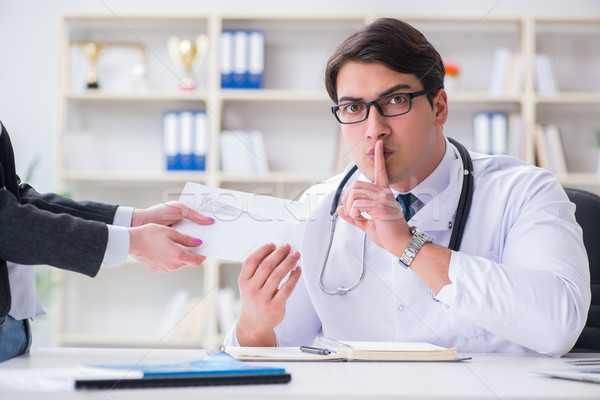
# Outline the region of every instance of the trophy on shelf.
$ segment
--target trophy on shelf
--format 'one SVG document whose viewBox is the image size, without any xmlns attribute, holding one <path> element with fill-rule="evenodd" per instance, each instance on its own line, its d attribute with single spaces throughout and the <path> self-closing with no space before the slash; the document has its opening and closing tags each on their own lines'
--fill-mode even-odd
<svg viewBox="0 0 600 400">
<path fill-rule="evenodd" d="M 99 57 L 102 47 L 100 44 L 93 42 L 87 42 L 83 44 L 83 50 L 90 62 L 90 68 L 88 73 L 87 86 L 88 89 L 98 89 L 99 87 L 98 83 L 97 68 L 97 61 Z"/>
<path fill-rule="evenodd" d="M 183 90 L 192 90 L 196 88 L 196 81 L 193 76 L 192 68 L 197 61 L 201 63 L 208 49 L 208 35 L 198 35 L 194 41 L 186 39 L 181 40 L 177 37 L 171 37 L 168 41 L 168 50 L 171 57 L 177 65 L 182 65 L 184 68 L 184 76 L 180 81 L 180 88 Z"/>
</svg>

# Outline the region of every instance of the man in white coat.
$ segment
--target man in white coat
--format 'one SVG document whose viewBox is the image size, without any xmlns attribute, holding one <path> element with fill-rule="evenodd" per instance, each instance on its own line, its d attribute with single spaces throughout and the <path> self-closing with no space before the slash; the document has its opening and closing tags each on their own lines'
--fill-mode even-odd
<svg viewBox="0 0 600 400">
<path fill-rule="evenodd" d="M 443 85 L 445 71 L 441 57 L 423 35 L 408 24 L 394 19 L 379 19 L 347 38 L 330 58 L 326 72 L 326 87 L 336 106 L 332 108 L 358 168 L 343 189 L 333 240 L 329 243 L 329 210 L 343 174 L 307 190 L 304 198 L 316 204 L 315 218 L 308 222 L 300 266 L 300 253 L 285 245 L 266 244 L 246 258 L 239 278 L 242 306 L 240 317 L 224 342 L 246 346 L 288 346 L 309 345 L 319 334 L 341 340 L 386 341 L 423 341 L 467 352 L 536 352 L 557 356 L 570 351 L 584 327 L 590 302 L 589 268 L 580 228 L 575 220 L 574 207 L 553 175 L 512 157 L 471 153 L 474 180 L 472 202 L 459 251 L 448 248 L 465 173 L 458 150 L 444 135 L 443 128 L 448 116 L 448 100 Z"/>
</svg>

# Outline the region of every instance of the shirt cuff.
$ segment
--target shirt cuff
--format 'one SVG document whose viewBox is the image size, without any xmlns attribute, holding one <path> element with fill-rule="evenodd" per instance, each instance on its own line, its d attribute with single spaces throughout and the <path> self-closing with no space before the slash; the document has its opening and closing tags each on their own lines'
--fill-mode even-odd
<svg viewBox="0 0 600 400">
<path fill-rule="evenodd" d="M 449 308 L 454 304 L 457 295 L 456 280 L 456 273 L 457 275 L 456 266 L 456 256 L 454 251 L 452 251 L 449 267 L 448 273 L 451 283 L 443 287 L 438 293 L 435 297 L 435 299 L 441 302 Z"/>
<path fill-rule="evenodd" d="M 124 264 L 128 256 L 130 243 L 129 230 L 128 228 L 121 226 L 107 225 L 108 229 L 108 241 L 103 261 L 101 265 L 102 268 L 115 268 Z"/>
<path fill-rule="evenodd" d="M 119 206 L 116 211 L 113 220 L 113 225 L 124 227 L 131 227 L 132 218 L 134 210 L 134 207 L 127 207 Z"/>
<path fill-rule="evenodd" d="M 237 320 L 226 336 L 223 341 L 224 346 L 240 346 L 236 334 Z"/>
</svg>

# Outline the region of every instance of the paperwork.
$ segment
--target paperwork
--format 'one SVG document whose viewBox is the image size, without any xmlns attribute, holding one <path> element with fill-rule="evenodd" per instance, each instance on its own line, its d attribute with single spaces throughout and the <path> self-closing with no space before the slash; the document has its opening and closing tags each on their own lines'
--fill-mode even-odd
<svg viewBox="0 0 600 400">
<path fill-rule="evenodd" d="M 199 225 L 185 219 L 173 226 L 180 232 L 202 239 L 204 244 L 191 250 L 202 255 L 233 261 L 243 261 L 253 249 L 267 243 L 283 244 L 288 242 L 293 250 L 299 250 L 303 239 L 306 223 L 310 214 L 309 204 L 280 198 L 211 187 L 199 184 L 187 182 L 179 201 L 216 221 L 210 225 Z"/>
<path fill-rule="evenodd" d="M 312 346 L 329 350 L 331 352 L 325 355 L 302 352 L 299 347 L 247 347 L 221 346 L 220 350 L 240 360 L 269 361 L 458 361 L 463 359 L 457 357 L 456 349 L 446 348 L 423 342 L 367 342 L 347 341 L 341 342 L 325 337 L 319 337 Z"/>
</svg>

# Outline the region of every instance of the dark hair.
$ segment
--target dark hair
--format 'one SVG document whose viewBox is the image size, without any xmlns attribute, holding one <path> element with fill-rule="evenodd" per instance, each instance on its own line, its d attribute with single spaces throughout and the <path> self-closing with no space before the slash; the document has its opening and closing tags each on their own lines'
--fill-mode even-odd
<svg viewBox="0 0 600 400">
<path fill-rule="evenodd" d="M 423 85 L 429 92 L 427 96 L 431 104 L 439 89 L 443 88 L 445 70 L 441 56 L 423 34 L 410 25 L 400 20 L 389 18 L 381 18 L 355 32 L 340 44 L 329 60 L 325 73 L 325 85 L 330 98 L 337 104 L 337 76 L 344 64 L 351 61 L 363 63 L 379 63 L 397 72 L 416 75 Z"/>
</svg>

